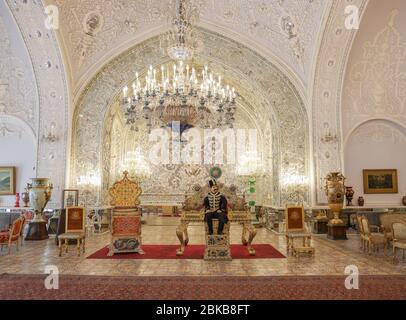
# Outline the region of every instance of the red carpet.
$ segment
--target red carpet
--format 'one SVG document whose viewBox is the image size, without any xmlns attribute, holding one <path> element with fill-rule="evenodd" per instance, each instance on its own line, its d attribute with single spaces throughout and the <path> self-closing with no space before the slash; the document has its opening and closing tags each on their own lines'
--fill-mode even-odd
<svg viewBox="0 0 406 320">
<path fill-rule="evenodd" d="M 202 276 L 188 277 L 159 277 L 127 276 L 123 277 L 103 276 L 61 275 L 59 281 L 59 290 L 48 290 L 44 288 L 44 280 L 47 275 L 6 274 L 0 275 L 0 300 L 13 299 L 59 300 L 74 299 L 111 300 L 170 300 L 303 300 L 307 299 L 318 300 L 335 300 L 339 299 L 354 300 L 359 299 L 384 300 L 389 299 L 406 300 L 406 276 L 402 275 L 380 276 L 360 276 L 359 290 L 347 290 L 344 285 L 345 276 L 276 276 L 264 277 L 228 276 L 206 277 Z"/>
<path fill-rule="evenodd" d="M 203 259 L 205 246 L 203 245 L 188 245 L 186 248 L 183 256 L 177 256 L 176 251 L 179 247 L 179 245 L 142 245 L 142 248 L 146 253 L 143 255 L 136 253 L 126 253 L 116 254 L 112 256 L 107 256 L 108 250 L 108 246 L 99 250 L 87 257 L 89 259 Z M 247 247 L 242 245 L 231 245 L 231 255 L 233 259 L 264 259 L 285 258 L 285 256 L 269 244 L 257 244 L 252 246 L 256 251 L 256 256 L 250 256 L 247 250 Z"/>
</svg>

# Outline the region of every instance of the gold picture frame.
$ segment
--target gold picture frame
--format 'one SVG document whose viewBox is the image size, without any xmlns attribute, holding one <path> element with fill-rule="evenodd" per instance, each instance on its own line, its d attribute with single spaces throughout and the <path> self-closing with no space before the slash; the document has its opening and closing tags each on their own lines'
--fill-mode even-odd
<svg viewBox="0 0 406 320">
<path fill-rule="evenodd" d="M 398 186 L 397 169 L 363 169 L 363 178 L 364 194 L 379 194 L 394 193 L 398 193 Z"/>
<path fill-rule="evenodd" d="M 68 233 L 81 233 L 85 232 L 85 227 L 86 229 L 85 223 L 86 211 L 84 207 L 79 207 L 75 206 L 77 207 L 69 207 L 64 210 L 66 210 L 65 223 L 65 232 Z"/>
<path fill-rule="evenodd" d="M 79 189 L 64 189 L 62 195 L 62 202 L 63 208 L 72 207 L 72 206 L 77 207 L 79 204 Z"/>
<path fill-rule="evenodd" d="M 16 167 L 0 167 L 0 195 L 15 195 L 16 193 Z"/>
</svg>

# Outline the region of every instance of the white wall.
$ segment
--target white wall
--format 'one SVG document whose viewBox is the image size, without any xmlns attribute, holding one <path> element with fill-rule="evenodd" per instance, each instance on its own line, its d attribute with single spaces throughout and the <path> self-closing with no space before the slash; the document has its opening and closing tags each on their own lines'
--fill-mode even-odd
<svg viewBox="0 0 406 320">
<path fill-rule="evenodd" d="M 400 205 L 402 196 L 406 196 L 406 93 L 405 89 L 406 69 L 405 57 L 406 47 L 406 0 L 371 0 L 368 4 L 352 46 L 346 69 L 342 99 L 342 123 L 344 142 L 344 172 L 347 178 L 347 185 L 352 185 L 355 190 L 354 201 L 363 193 L 362 169 L 398 169 L 399 194 L 364 195 L 366 205 L 377 204 L 385 204 Z"/>
<path fill-rule="evenodd" d="M 27 182 L 30 182 L 29 178 L 35 177 L 36 153 L 36 144 L 34 136 L 30 128 L 20 120 L 16 118 L 8 116 L 0 116 L 0 166 L 12 166 L 16 167 L 16 192 L 23 193 Z M 15 200 L 15 196 L 0 196 L 0 206 L 14 206 Z M 22 201 L 20 201 L 20 206 L 24 205 Z"/>
<path fill-rule="evenodd" d="M 12 166 L 16 167 L 16 192 L 24 192 L 24 188 L 31 177 L 36 177 L 36 164 L 37 152 L 36 147 L 37 143 L 36 134 L 38 127 L 38 102 L 36 83 L 30 58 L 27 49 L 12 15 L 4 1 L 0 1 L 0 166 Z M 0 196 L 0 206 L 13 206 L 15 202 L 15 196 Z M 24 204 L 21 200 L 20 205 Z"/>
<path fill-rule="evenodd" d="M 346 186 L 352 186 L 355 192 L 353 204 L 355 205 L 359 196 L 363 196 L 365 200 L 365 205 L 382 204 L 401 205 L 402 196 L 406 196 L 406 128 L 386 120 L 372 120 L 364 123 L 352 132 L 346 144 L 345 153 L 345 175 L 347 178 Z M 363 194 L 363 169 L 397 169 L 398 173 L 398 194 Z"/>
</svg>

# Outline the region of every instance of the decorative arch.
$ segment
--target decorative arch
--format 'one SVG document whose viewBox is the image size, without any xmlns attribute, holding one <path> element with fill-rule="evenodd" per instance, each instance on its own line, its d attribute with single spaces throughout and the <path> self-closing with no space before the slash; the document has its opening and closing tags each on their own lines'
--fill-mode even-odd
<svg viewBox="0 0 406 320">
<path fill-rule="evenodd" d="M 307 112 L 299 93 L 289 79 L 269 61 L 243 45 L 220 35 L 203 29 L 198 29 L 199 37 L 204 43 L 203 49 L 196 58 L 196 63 L 208 63 L 213 72 L 227 75 L 226 81 L 235 87 L 246 102 L 247 106 L 256 117 L 258 126 L 265 128 L 267 123 L 271 123 L 273 148 L 273 172 L 275 176 L 273 190 L 276 194 L 274 204 L 278 205 L 290 202 L 300 202 L 309 203 L 309 192 L 308 183 L 301 183 L 300 186 L 291 184 L 280 185 L 279 176 L 293 175 L 308 181 L 309 163 L 309 126 Z M 90 82 L 79 98 L 74 112 L 71 166 L 71 183 L 77 182 L 77 177 L 86 173 L 88 169 L 98 171 L 102 178 L 102 185 L 109 185 L 106 180 L 108 168 L 103 167 L 110 155 L 101 151 L 101 145 L 109 146 L 112 119 L 111 106 L 126 83 L 135 77 L 135 71 L 144 72 L 145 66 L 165 63 L 169 59 L 159 51 L 159 40 L 156 36 L 141 43 L 106 64 Z M 105 196 L 100 188 L 93 196 L 92 202 L 99 205 Z"/>
<path fill-rule="evenodd" d="M 311 89 L 312 113 L 312 148 L 313 152 L 312 165 L 314 172 L 312 185 L 314 186 L 315 194 L 313 201 L 317 204 L 326 204 L 327 200 L 324 190 L 324 179 L 328 173 L 332 171 L 341 170 L 343 165 L 343 152 L 342 150 L 343 142 L 341 116 L 341 107 L 342 91 L 346 66 L 351 46 L 357 30 L 349 30 L 345 28 L 345 10 L 346 6 L 351 5 L 358 7 L 360 17 L 362 17 L 369 0 L 349 0 L 347 1 L 334 1 L 329 15 L 324 33 L 322 37 L 315 67 L 314 74 L 314 83 Z M 336 140 L 328 140 L 322 139 L 329 133 L 337 136 Z"/>
<path fill-rule="evenodd" d="M 6 3 L 17 25 L 22 37 L 32 64 L 38 99 L 38 108 L 37 112 L 38 128 L 36 132 L 37 140 L 37 158 L 36 175 L 51 178 L 53 185 L 53 195 L 48 205 L 57 207 L 61 205 L 59 195 L 65 187 L 65 180 L 67 161 L 68 124 L 69 104 L 68 84 L 66 80 L 65 69 L 58 42 L 54 30 L 48 30 L 45 26 L 46 15 L 42 1 L 18 1 L 6 0 Z M 49 127 L 52 121 L 55 125 L 58 139 L 54 142 L 43 141 L 40 137 L 47 136 L 49 132 Z"/>
<path fill-rule="evenodd" d="M 377 122 L 381 121 L 387 123 L 392 126 L 398 128 L 405 136 L 406 138 L 406 126 L 402 122 L 392 118 L 388 117 L 377 117 L 375 118 L 365 119 L 354 125 L 354 126 L 347 134 L 344 139 L 344 150 L 349 140 L 353 133 L 366 124 L 372 123 L 373 122 Z"/>
<path fill-rule="evenodd" d="M 27 122 L 16 116 L 7 114 L 0 114 L 0 136 L 5 136 L 9 134 L 16 134 L 21 135 L 24 131 L 28 135 L 31 141 L 37 150 L 37 138 L 35 133 L 33 129 Z"/>
</svg>

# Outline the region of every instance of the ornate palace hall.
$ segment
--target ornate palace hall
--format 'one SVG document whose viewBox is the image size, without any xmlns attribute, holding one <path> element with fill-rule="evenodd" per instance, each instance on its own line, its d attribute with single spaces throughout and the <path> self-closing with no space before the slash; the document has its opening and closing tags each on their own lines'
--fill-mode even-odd
<svg viewBox="0 0 406 320">
<path fill-rule="evenodd" d="M 397 0 L 0 0 L 0 300 L 152 300 L 406 300 L 406 1 Z"/>
</svg>

